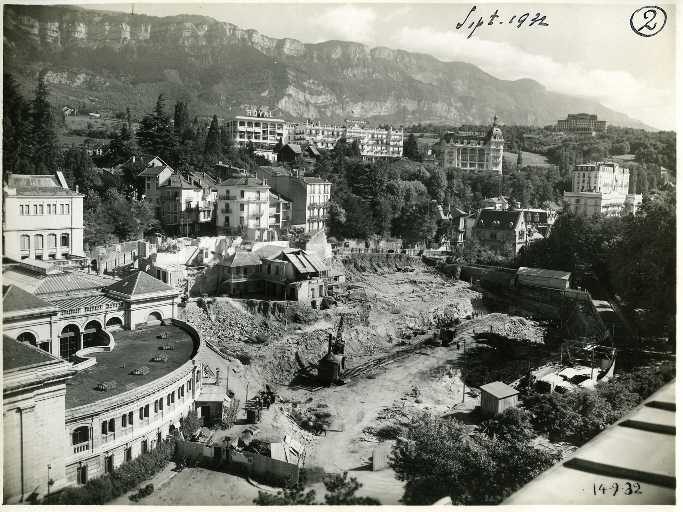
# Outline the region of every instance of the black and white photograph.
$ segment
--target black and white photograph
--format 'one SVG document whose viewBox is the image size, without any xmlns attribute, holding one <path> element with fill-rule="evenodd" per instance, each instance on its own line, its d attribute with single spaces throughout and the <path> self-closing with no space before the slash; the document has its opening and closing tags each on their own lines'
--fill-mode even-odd
<svg viewBox="0 0 683 512">
<path fill-rule="evenodd" d="M 628 0 L 600 2 L 319 2 L 313 1 L 96 3 L 19 1 L 3 3 L 2 216 L 3 505 L 214 506 L 507 505 L 676 506 L 677 131 L 677 5 Z"/>
</svg>

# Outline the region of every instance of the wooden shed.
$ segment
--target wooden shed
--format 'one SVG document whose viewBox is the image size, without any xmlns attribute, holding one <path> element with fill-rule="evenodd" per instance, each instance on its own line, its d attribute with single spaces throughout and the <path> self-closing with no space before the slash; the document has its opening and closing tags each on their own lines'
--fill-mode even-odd
<svg viewBox="0 0 683 512">
<path fill-rule="evenodd" d="M 520 285 L 556 289 L 566 289 L 570 288 L 571 272 L 565 271 L 558 271 L 535 268 L 520 267 L 516 274 L 516 279 Z"/>
<path fill-rule="evenodd" d="M 484 415 L 488 417 L 494 416 L 509 408 L 517 406 L 519 391 L 499 381 L 481 385 L 481 408 Z"/>
</svg>

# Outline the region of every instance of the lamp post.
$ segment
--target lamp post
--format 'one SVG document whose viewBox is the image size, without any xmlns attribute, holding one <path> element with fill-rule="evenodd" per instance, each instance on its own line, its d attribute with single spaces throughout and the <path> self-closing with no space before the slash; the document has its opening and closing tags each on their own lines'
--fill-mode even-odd
<svg viewBox="0 0 683 512">
<path fill-rule="evenodd" d="M 53 482 L 50 478 L 50 473 L 51 465 L 49 464 L 47 465 L 48 473 L 47 490 L 47 494 L 48 506 L 50 503 L 50 488 L 53 483 Z"/>
</svg>

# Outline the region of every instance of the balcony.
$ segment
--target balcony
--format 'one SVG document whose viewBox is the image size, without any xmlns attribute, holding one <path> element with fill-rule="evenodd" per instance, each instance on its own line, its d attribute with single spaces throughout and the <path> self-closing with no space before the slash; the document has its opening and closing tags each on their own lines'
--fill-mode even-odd
<svg viewBox="0 0 683 512">
<path fill-rule="evenodd" d="M 90 450 L 90 441 L 86 441 L 75 445 L 73 445 L 73 453 L 76 454 L 88 451 Z"/>
<path fill-rule="evenodd" d="M 108 433 L 110 434 L 105 434 L 101 435 L 101 444 L 106 444 L 115 440 L 115 433 Z"/>
<path fill-rule="evenodd" d="M 233 213 L 234 211 L 233 209 L 229 208 L 222 208 L 220 211 L 225 214 L 226 213 Z"/>
<path fill-rule="evenodd" d="M 257 218 L 259 218 L 264 215 L 265 212 L 259 211 L 255 211 L 250 213 L 250 216 Z"/>
<path fill-rule="evenodd" d="M 219 195 L 218 198 L 218 200 L 222 200 L 233 201 L 237 199 L 236 196 L 226 195 Z"/>
<path fill-rule="evenodd" d="M 266 203 L 269 201 L 265 198 L 261 199 L 254 199 L 244 198 L 240 200 L 249 203 L 254 203 L 258 204 L 262 203 Z"/>
</svg>

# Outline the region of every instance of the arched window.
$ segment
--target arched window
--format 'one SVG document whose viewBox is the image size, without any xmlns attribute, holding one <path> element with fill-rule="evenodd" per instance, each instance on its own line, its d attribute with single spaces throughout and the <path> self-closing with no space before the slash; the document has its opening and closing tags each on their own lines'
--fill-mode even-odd
<svg viewBox="0 0 683 512">
<path fill-rule="evenodd" d="M 74 430 L 72 434 L 72 445 L 77 445 L 89 441 L 89 427 L 85 426 L 81 426 Z"/>
<path fill-rule="evenodd" d="M 22 251 L 26 251 L 30 250 L 30 237 L 27 235 L 22 235 L 20 238 L 20 248 Z"/>
<path fill-rule="evenodd" d="M 38 250 L 42 250 L 43 248 L 43 235 L 35 235 L 34 240 L 35 249 Z"/>
<path fill-rule="evenodd" d="M 60 239 L 60 246 L 63 247 L 69 247 L 69 238 L 70 238 L 68 233 L 63 233 L 65 234 L 61 234 Z"/>
<path fill-rule="evenodd" d="M 47 237 L 47 247 L 48 249 L 52 249 L 56 248 L 56 234 L 48 234 Z"/>
<path fill-rule="evenodd" d="M 21 333 L 17 338 L 17 341 L 24 343 L 28 343 L 35 346 L 36 344 L 36 338 L 34 334 L 30 332 L 23 332 L 25 333 Z"/>
</svg>

